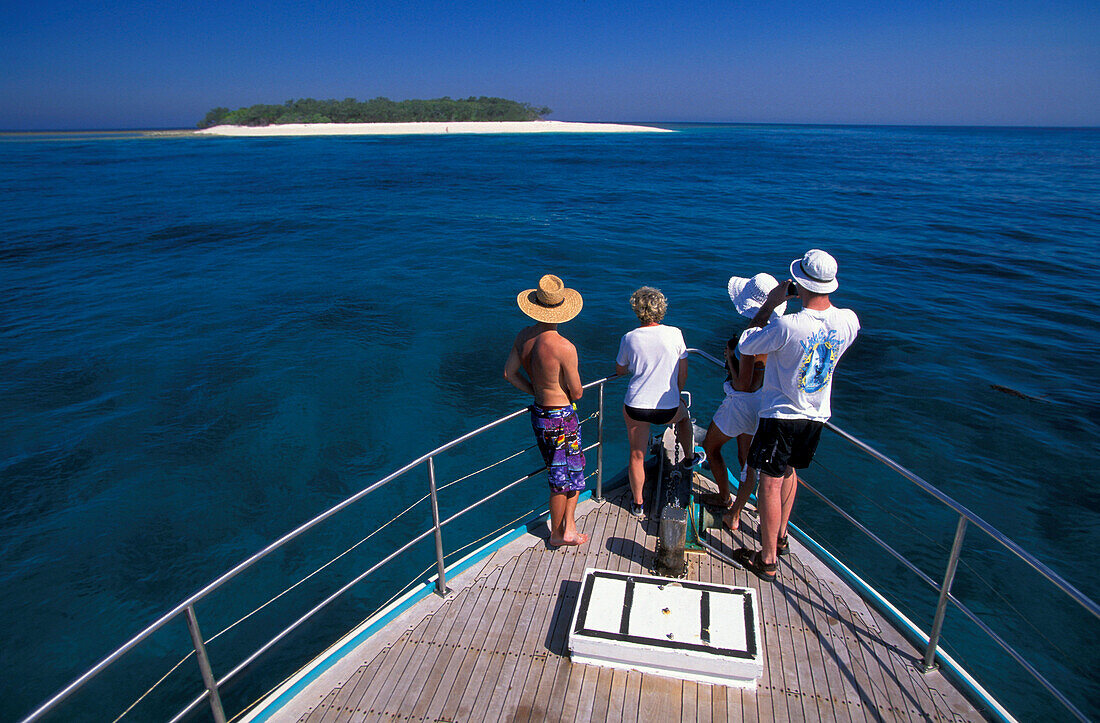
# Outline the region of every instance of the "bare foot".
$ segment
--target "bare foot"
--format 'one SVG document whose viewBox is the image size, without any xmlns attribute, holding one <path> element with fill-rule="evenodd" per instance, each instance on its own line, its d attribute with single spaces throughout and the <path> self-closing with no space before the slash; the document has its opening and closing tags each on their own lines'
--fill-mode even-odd
<svg viewBox="0 0 1100 723">
<path fill-rule="evenodd" d="M 729 493 L 723 496 L 720 492 L 701 494 L 698 499 L 700 503 L 706 506 L 724 508 L 729 509 L 734 503 L 733 495 Z"/>
<path fill-rule="evenodd" d="M 740 511 L 730 511 L 723 515 L 722 520 L 723 523 L 730 532 L 737 532 L 739 528 Z"/>
<path fill-rule="evenodd" d="M 567 546 L 577 546 L 585 544 L 589 539 L 589 535 L 584 533 L 577 533 L 576 537 L 562 538 L 555 538 L 552 534 L 549 540 L 549 544 L 554 547 Z"/>
</svg>

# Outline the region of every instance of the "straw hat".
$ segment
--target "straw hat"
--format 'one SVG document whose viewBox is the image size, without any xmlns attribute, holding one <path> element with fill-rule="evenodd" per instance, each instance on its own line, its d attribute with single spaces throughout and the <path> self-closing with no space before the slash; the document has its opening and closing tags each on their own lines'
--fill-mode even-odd
<svg viewBox="0 0 1100 723">
<path fill-rule="evenodd" d="M 737 311 L 744 316 L 752 318 L 763 304 L 769 293 L 779 284 L 774 277 L 766 273 L 760 273 L 751 278 L 731 277 L 728 282 L 727 287 L 728 294 Z M 786 301 L 776 307 L 774 314 L 781 316 L 786 312 Z"/>
<path fill-rule="evenodd" d="M 837 262 L 830 254 L 818 249 L 811 249 L 800 259 L 793 260 L 790 267 L 791 276 L 800 286 L 814 293 L 825 294 L 831 293 L 838 288 L 837 273 Z"/>
<path fill-rule="evenodd" d="M 540 322 L 553 323 L 563 323 L 575 317 L 581 310 L 583 302 L 579 292 L 565 287 L 563 281 L 555 275 L 547 274 L 540 279 L 537 288 L 520 292 L 517 297 L 517 303 L 524 314 Z"/>
</svg>

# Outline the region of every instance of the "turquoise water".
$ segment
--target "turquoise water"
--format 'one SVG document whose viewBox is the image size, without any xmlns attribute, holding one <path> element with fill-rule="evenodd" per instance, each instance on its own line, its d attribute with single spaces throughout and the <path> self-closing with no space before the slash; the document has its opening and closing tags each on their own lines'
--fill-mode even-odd
<svg viewBox="0 0 1100 723">
<path fill-rule="evenodd" d="M 500 376 L 511 340 L 523 322 L 514 296 L 547 272 L 557 273 L 586 298 L 584 312 L 563 329 L 577 344 L 586 381 L 610 373 L 619 337 L 635 323 L 626 300 L 643 283 L 662 288 L 689 345 L 716 352 L 741 325 L 724 294 L 727 277 L 768 271 L 778 276 L 808 247 L 826 248 L 839 260 L 841 288 L 833 300 L 858 311 L 864 331 L 840 365 L 834 393 L 834 422 L 897 459 L 969 507 L 1095 598 L 1100 597 L 1100 493 L 1092 460 L 1100 450 L 1100 321 L 1100 130 L 733 126 L 676 126 L 678 133 L 647 136 L 474 136 L 277 139 L 0 137 L 0 429 L 0 719 L 16 718 L 220 572 L 288 530 L 402 463 L 525 402 Z M 1100 714 L 1099 625 L 971 529 L 955 593 L 1015 641 L 1092 716 Z M 836 439 L 826 441 L 811 479 L 939 579 L 956 522 L 911 486 L 857 459 Z M 208 637 L 373 530 L 423 494 L 426 474 L 418 470 L 266 562 L 197 611 Z M 264 658 L 273 670 L 226 693 L 239 709 L 431 564 L 430 539 Z M 932 617 L 932 595 L 806 494 L 796 508 L 796 519 L 875 583 L 909 599 L 902 609 L 926 629 Z M 113 718 L 188 651 L 187 632 L 178 622 L 67 709 L 64 717 Z M 945 641 L 1022 717 L 1048 713 L 1050 702 L 955 616 L 949 618 Z M 220 675 L 267 638 L 266 627 L 300 614 L 324 595 L 296 590 L 210 646 Z M 327 592 L 431 519 L 423 504 L 317 578 Z M 534 481 L 449 534 L 450 549 L 507 523 L 546 498 Z M 198 692 L 194 661 L 189 661 L 133 714 L 155 719 Z M 441 479 L 528 439 L 523 422 L 440 462 Z M 443 505 L 451 511 L 534 468 L 530 456 L 453 489 Z M 703 427 L 718 401 L 720 376 L 696 363 L 689 385 Z M 607 464 L 617 470 L 626 461 L 616 388 L 609 390 Z"/>
</svg>

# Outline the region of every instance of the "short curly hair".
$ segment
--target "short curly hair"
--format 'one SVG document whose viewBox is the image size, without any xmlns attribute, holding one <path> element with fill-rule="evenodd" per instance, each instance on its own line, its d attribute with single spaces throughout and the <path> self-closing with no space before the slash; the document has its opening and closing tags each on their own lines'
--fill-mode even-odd
<svg viewBox="0 0 1100 723">
<path fill-rule="evenodd" d="M 630 305 L 641 323 L 645 324 L 662 322 L 667 310 L 667 299 L 660 290 L 652 287 L 645 286 L 636 290 L 630 297 Z"/>
</svg>

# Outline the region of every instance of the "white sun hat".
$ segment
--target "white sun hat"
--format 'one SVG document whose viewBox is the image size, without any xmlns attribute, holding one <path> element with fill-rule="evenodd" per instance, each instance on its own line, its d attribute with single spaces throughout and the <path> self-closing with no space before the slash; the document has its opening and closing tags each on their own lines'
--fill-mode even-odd
<svg viewBox="0 0 1100 723">
<path fill-rule="evenodd" d="M 769 294 L 778 284 L 774 277 L 766 273 L 759 273 L 751 278 L 731 277 L 728 282 L 727 289 L 730 298 L 737 311 L 745 317 L 753 318 Z M 774 314 L 781 316 L 785 311 L 787 302 L 783 302 L 774 310 Z"/>
<path fill-rule="evenodd" d="M 824 251 L 817 249 L 810 249 L 802 258 L 793 260 L 790 267 L 791 276 L 800 286 L 814 293 L 825 294 L 835 291 L 839 285 L 836 278 L 837 270 L 837 262 L 831 255 Z"/>
</svg>

